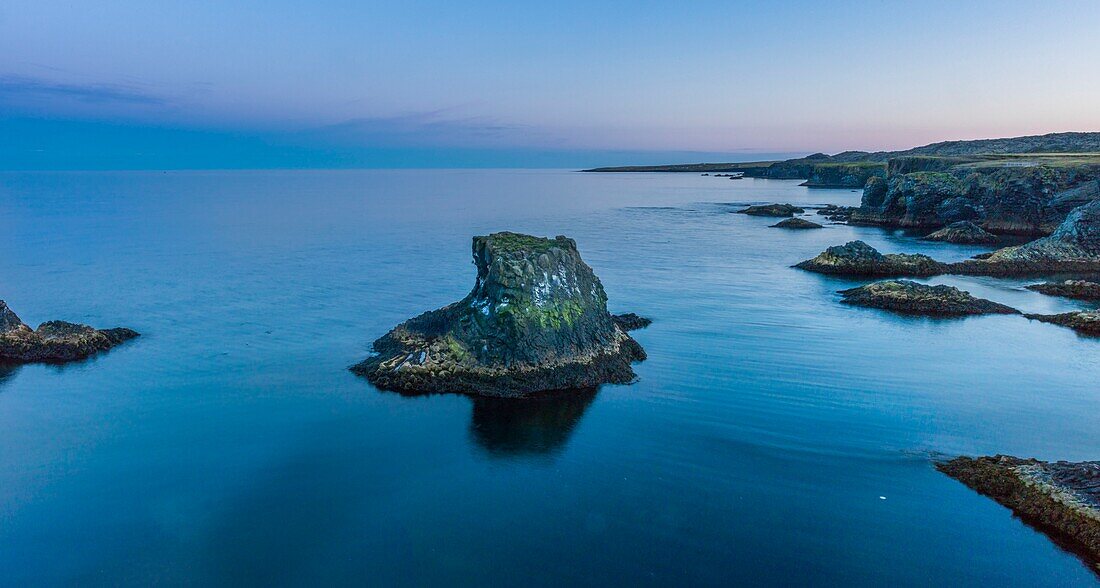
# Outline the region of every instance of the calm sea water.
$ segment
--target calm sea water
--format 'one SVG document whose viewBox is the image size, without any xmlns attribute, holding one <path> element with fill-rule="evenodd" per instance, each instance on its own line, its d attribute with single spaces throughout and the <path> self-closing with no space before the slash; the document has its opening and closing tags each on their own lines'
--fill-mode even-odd
<svg viewBox="0 0 1100 588">
<path fill-rule="evenodd" d="M 0 584 L 300 584 L 641 585 L 726 584 L 967 585 L 1088 585 L 1096 575 L 1001 507 L 936 472 L 930 462 L 941 455 L 1002 453 L 1072 460 L 1100 458 L 1100 344 L 1061 328 L 1004 316 L 951 320 L 908 318 L 840 305 L 836 291 L 854 283 L 790 269 L 789 265 L 856 237 L 888 252 L 905 250 L 959 260 L 982 249 L 921 242 L 900 232 L 832 225 L 821 231 L 791 232 L 767 228 L 774 220 L 729 214 L 731 202 L 856 203 L 858 192 L 806 189 L 786 181 L 718 179 L 693 175 L 585 174 L 562 171 L 334 171 L 0 174 L 0 295 L 29 324 L 57 318 L 140 330 L 144 337 L 93 360 L 63 367 L 27 366 L 0 373 Z M 523 401 L 480 400 L 451 395 L 412 398 L 379 391 L 345 369 L 366 355 L 369 342 L 405 318 L 461 298 L 473 285 L 470 236 L 503 229 L 574 237 L 606 287 L 613 311 L 635 311 L 656 321 L 636 336 L 650 354 L 633 386 L 605 386 L 594 394 Z M 1067 310 L 1077 303 L 1040 296 L 1013 280 L 949 277 L 935 279 L 1028 311 Z"/>
</svg>

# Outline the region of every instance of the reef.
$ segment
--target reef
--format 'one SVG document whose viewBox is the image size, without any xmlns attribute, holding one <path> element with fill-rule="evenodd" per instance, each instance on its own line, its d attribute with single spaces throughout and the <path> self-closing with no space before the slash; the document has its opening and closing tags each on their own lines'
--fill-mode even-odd
<svg viewBox="0 0 1100 588">
<path fill-rule="evenodd" d="M 1025 314 L 1027 318 L 1070 328 L 1084 335 L 1093 336 L 1100 336 L 1100 311 L 1074 311 L 1070 312 L 1052 315 L 1038 314 Z"/>
<path fill-rule="evenodd" d="M 734 212 L 753 216 L 780 217 L 792 217 L 795 213 L 800 214 L 806 211 L 804 209 L 788 204 L 767 204 L 765 205 L 754 205 Z"/>
<path fill-rule="evenodd" d="M 49 321 L 32 330 L 12 311 L 4 301 L 0 301 L 0 361 L 12 363 L 62 363 L 84 359 L 113 347 L 123 342 L 139 336 L 137 332 L 127 328 L 116 328 L 100 330 L 85 325 L 59 321 Z"/>
<path fill-rule="evenodd" d="M 998 237 L 986 231 L 977 225 L 969 221 L 958 221 L 928 235 L 922 238 L 925 240 L 946 242 L 958 244 L 989 244 L 998 242 Z"/>
<path fill-rule="evenodd" d="M 888 310 L 900 313 L 942 317 L 990 314 L 1019 314 L 1019 311 L 1005 305 L 972 296 L 969 293 L 947 285 L 927 285 L 905 280 L 879 282 L 841 291 L 843 303 L 847 304 Z"/>
<path fill-rule="evenodd" d="M 946 265 L 924 255 L 914 254 L 882 254 L 864 242 L 857 240 L 841 246 L 830 247 L 814 258 L 800 263 L 794 266 L 809 271 L 826 274 L 854 276 L 930 276 L 944 273 Z"/>
<path fill-rule="evenodd" d="M 1067 280 L 1060 282 L 1047 282 L 1036 284 L 1026 286 L 1028 289 L 1052 296 L 1083 300 L 1100 300 L 1100 283 L 1083 280 Z"/>
<path fill-rule="evenodd" d="M 770 226 L 774 228 L 780 228 L 801 230 L 808 229 L 820 229 L 824 227 L 821 224 L 801 218 L 789 218 Z"/>
<path fill-rule="evenodd" d="M 989 497 L 1011 510 L 1025 522 L 1044 532 L 1057 543 L 1082 557 L 1095 570 L 1100 564 L 1100 462 L 1048 462 L 1002 455 L 988 457 L 959 457 L 936 465 L 938 470 L 952 477 L 979 493 Z"/>
<path fill-rule="evenodd" d="M 516 397 L 544 391 L 588 388 L 607 383 L 630 383 L 635 377 L 631 364 L 645 359 L 644 349 L 621 328 L 607 310 L 604 288 L 589 266 L 582 261 L 574 240 L 561 236 L 551 239 L 506 232 L 473 238 L 473 259 L 478 272 L 473 291 L 460 301 L 405 321 L 373 343 L 374 355 L 351 368 L 380 388 L 413 393 L 452 392 L 491 396 Z"/>
</svg>

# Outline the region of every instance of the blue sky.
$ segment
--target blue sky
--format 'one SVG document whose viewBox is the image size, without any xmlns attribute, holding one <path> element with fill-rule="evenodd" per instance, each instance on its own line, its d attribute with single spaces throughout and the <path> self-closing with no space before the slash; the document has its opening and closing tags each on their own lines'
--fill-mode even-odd
<svg viewBox="0 0 1100 588">
<path fill-rule="evenodd" d="M 103 0 L 95 2 L 5 0 L 0 6 L 0 168 L 569 166 L 752 158 L 779 153 L 902 148 L 935 141 L 1073 130 L 1100 130 L 1099 2 L 705 2 L 683 3 L 564 1 L 554 3 L 405 1 L 373 2 Z"/>
</svg>

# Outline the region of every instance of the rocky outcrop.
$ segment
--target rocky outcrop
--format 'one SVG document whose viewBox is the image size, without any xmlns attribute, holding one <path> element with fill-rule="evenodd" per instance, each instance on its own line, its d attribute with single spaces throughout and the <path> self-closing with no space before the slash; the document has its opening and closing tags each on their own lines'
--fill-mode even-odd
<svg viewBox="0 0 1100 588">
<path fill-rule="evenodd" d="M 774 225 L 770 226 L 774 228 L 779 228 L 800 230 L 805 229 L 820 229 L 824 227 L 821 224 L 801 218 L 789 218 Z"/>
<path fill-rule="evenodd" d="M 983 259 L 972 259 L 950 265 L 950 272 L 977 275 L 996 275 L 1017 276 L 1050 273 L 1069 273 L 1100 272 L 1100 201 L 1095 201 L 1073 210 L 1051 235 L 1018 246 L 1002 248 Z"/>
<path fill-rule="evenodd" d="M 1062 282 L 1047 282 L 1025 286 L 1029 289 L 1048 295 L 1083 300 L 1100 300 L 1100 283 L 1082 280 L 1066 280 Z"/>
<path fill-rule="evenodd" d="M 967 158 L 907 157 L 889 160 L 889 174 L 885 180 L 874 179 L 865 186 L 860 208 L 852 217 L 852 223 L 918 228 L 936 228 L 962 221 L 972 221 L 995 233 L 1043 235 L 1052 232 L 1073 208 L 1100 198 L 1100 158 L 1093 156 L 1050 155 L 1046 156 L 974 156 Z"/>
<path fill-rule="evenodd" d="M 1065 273 L 1100 273 L 1100 200 L 1075 209 L 1051 235 L 1017 246 L 1008 247 L 967 260 L 951 263 L 942 263 L 923 255 L 892 254 L 884 255 L 859 240 L 841 247 L 831 247 L 814 259 L 799 263 L 795 267 L 821 273 L 856 276 L 930 276 L 940 274 L 1003 276 L 1020 276 Z"/>
<path fill-rule="evenodd" d="M 788 204 L 768 204 L 766 205 L 754 205 L 734 212 L 753 216 L 780 217 L 790 217 L 797 213 L 800 214 L 804 212 L 804 209 Z"/>
<path fill-rule="evenodd" d="M 817 210 L 816 214 L 823 216 L 828 220 L 835 222 L 848 222 L 856 209 L 855 207 L 843 206 L 828 204 Z"/>
<path fill-rule="evenodd" d="M 841 291 L 842 302 L 847 304 L 888 310 L 900 313 L 930 316 L 960 316 L 990 314 L 1019 314 L 1019 311 L 1007 306 L 984 299 L 974 297 L 968 293 L 952 286 L 942 285 L 933 286 L 905 280 L 879 282 Z"/>
<path fill-rule="evenodd" d="M 977 225 L 969 221 L 958 221 L 928 235 L 923 238 L 925 240 L 946 242 L 958 244 L 989 244 L 998 242 L 998 237 L 986 231 Z"/>
<path fill-rule="evenodd" d="M 351 369 L 381 388 L 409 392 L 453 392 L 497 396 L 522 396 L 541 391 L 585 388 L 607 383 L 627 383 L 635 378 L 631 363 L 646 358 L 643 349 L 617 325 L 607 310 L 603 286 L 579 255 L 574 240 L 559 236 L 553 240 L 506 232 L 473 238 L 473 252 L 478 275 L 473 290 L 463 300 L 404 322 L 373 343 L 375 354 Z"/>
<path fill-rule="evenodd" d="M 869 179 L 873 177 L 885 177 L 887 170 L 886 165 L 880 162 L 855 162 L 851 163 L 824 163 L 810 166 L 808 179 L 803 185 L 808 187 L 821 188 L 851 188 L 860 189 L 864 187 Z"/>
<path fill-rule="evenodd" d="M 60 321 L 43 322 L 37 329 L 32 330 L 10 309 L 4 301 L 0 301 L 0 361 L 16 363 L 61 363 L 84 359 L 140 335 L 136 332 L 126 328 L 100 330 L 84 325 Z"/>
<path fill-rule="evenodd" d="M 1029 314 L 1025 315 L 1027 318 L 1070 328 L 1084 335 L 1093 336 L 1100 336 L 1100 311 L 1073 311 L 1071 312 L 1051 315 L 1037 314 Z"/>
<path fill-rule="evenodd" d="M 617 326 L 624 331 L 631 331 L 645 328 L 652 324 L 652 320 L 648 318 L 640 316 L 634 313 L 625 313 L 612 316 L 613 320 Z"/>
<path fill-rule="evenodd" d="M 793 267 L 819 273 L 854 276 L 930 276 L 944 273 L 946 265 L 924 255 L 896 254 L 882 254 L 862 241 L 856 240 L 843 245 L 830 247 L 813 259 L 801 262 Z"/>
<path fill-rule="evenodd" d="M 999 455 L 979 458 L 961 457 L 937 464 L 936 468 L 981 494 L 989 497 L 1011 510 L 1024 521 L 1047 534 L 1059 544 L 1078 554 L 1094 568 L 1100 564 L 1100 462 L 1050 462 Z"/>
</svg>

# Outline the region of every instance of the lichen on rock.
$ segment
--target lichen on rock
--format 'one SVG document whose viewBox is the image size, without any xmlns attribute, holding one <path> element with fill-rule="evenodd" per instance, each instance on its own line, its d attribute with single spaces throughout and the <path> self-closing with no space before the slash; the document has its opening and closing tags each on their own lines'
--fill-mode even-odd
<svg viewBox="0 0 1100 588">
<path fill-rule="evenodd" d="M 601 282 L 581 259 L 574 240 L 560 236 L 554 239 L 505 232 L 473 238 L 473 255 L 478 274 L 473 290 L 463 300 L 403 322 L 373 344 L 375 355 L 352 367 L 352 371 L 365 376 L 380 388 L 411 392 L 455 392 L 499 396 L 520 396 L 540 391 L 582 388 L 608 383 L 627 383 L 635 378 L 631 363 L 646 358 L 643 349 L 615 323 L 606 306 L 607 298 Z"/>
<path fill-rule="evenodd" d="M 943 273 L 945 264 L 938 262 L 927 256 L 916 254 L 882 254 L 864 242 L 857 240 L 841 246 L 830 247 L 816 257 L 799 263 L 795 267 L 809 271 L 827 274 L 862 276 L 930 276 Z"/>
</svg>

